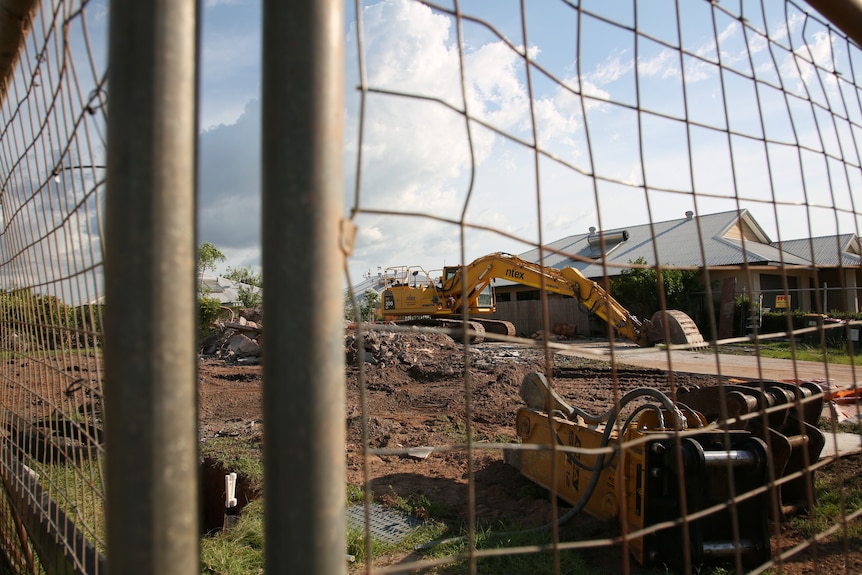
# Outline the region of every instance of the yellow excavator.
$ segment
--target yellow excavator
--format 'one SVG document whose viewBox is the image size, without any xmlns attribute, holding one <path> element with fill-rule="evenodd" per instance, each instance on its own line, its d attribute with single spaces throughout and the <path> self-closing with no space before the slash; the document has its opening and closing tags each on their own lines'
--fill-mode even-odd
<svg viewBox="0 0 862 575">
<path fill-rule="evenodd" d="M 677 310 L 660 310 L 649 319 L 638 319 L 621 305 L 597 283 L 571 267 L 560 269 L 538 265 L 507 253 L 494 253 L 479 258 L 465 266 L 450 266 L 443 269 L 442 275 L 435 279 L 422 268 L 413 266 L 390 267 L 385 270 L 382 309 L 383 316 L 400 318 L 413 317 L 412 323 L 452 328 L 462 326 L 461 319 L 466 308 L 474 343 L 480 341 L 486 332 L 512 336 L 516 334 L 511 322 L 478 318 L 476 316 L 495 312 L 495 300 L 492 285 L 493 280 L 502 279 L 572 297 L 611 326 L 615 337 L 623 337 L 642 347 L 650 347 L 662 342 L 693 347 L 706 346 L 702 335 L 693 320 L 684 312 Z"/>
</svg>

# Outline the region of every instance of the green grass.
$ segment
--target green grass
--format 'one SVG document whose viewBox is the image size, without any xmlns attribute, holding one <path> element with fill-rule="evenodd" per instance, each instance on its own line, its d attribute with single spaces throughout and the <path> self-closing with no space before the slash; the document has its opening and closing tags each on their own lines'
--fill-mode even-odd
<svg viewBox="0 0 862 575">
<path fill-rule="evenodd" d="M 550 549 L 527 553 L 496 555 L 476 558 L 476 571 L 488 575 L 502 575 L 515 573 L 546 574 L 556 573 L 554 552 Z M 547 546 L 551 543 L 549 532 L 533 532 L 521 531 L 510 532 L 504 528 L 498 530 L 507 534 L 503 536 L 497 535 L 490 527 L 476 532 L 475 548 L 479 550 L 508 548 L 526 546 Z M 469 552 L 467 537 L 463 536 L 433 547 L 426 554 L 432 558 L 457 557 L 438 572 L 442 575 L 457 575 L 470 572 L 470 565 L 467 558 L 456 558 Z M 598 575 L 605 572 L 586 564 L 579 554 L 573 551 L 559 551 L 559 572 L 575 575 Z"/>
<path fill-rule="evenodd" d="M 394 491 L 379 498 L 377 502 L 408 516 L 423 519 L 423 524 L 410 532 L 402 541 L 395 543 L 380 541 L 372 538 L 370 551 L 375 560 L 389 556 L 403 556 L 412 553 L 415 548 L 443 536 L 448 531 L 448 527 L 440 518 L 450 516 L 450 510 L 444 505 L 434 502 L 423 495 L 398 496 Z M 353 556 L 357 565 L 365 564 L 368 557 L 368 547 L 363 529 L 349 528 L 347 533 L 348 545 L 348 554 Z M 359 487 L 348 485 L 348 505 L 361 504 L 364 500 L 365 493 Z"/>
<path fill-rule="evenodd" d="M 446 517 L 450 515 L 450 511 L 447 506 L 430 500 L 426 495 L 420 495 L 398 496 L 393 490 L 392 495 L 385 498 L 386 504 L 406 515 L 420 518 L 431 517 Z"/>
<path fill-rule="evenodd" d="M 815 478 L 815 489 L 817 496 L 817 503 L 808 513 L 791 518 L 788 522 L 789 526 L 799 529 L 805 537 L 811 537 L 839 523 L 841 519 L 849 511 L 856 510 L 862 508 L 862 477 L 841 472 L 841 461 L 835 465 L 819 472 Z M 847 524 L 847 537 L 856 540 L 862 538 L 862 523 L 855 521 Z M 844 537 L 844 532 L 840 531 L 829 538 L 837 540 Z"/>
<path fill-rule="evenodd" d="M 365 491 L 361 487 L 351 484 L 347 484 L 347 506 L 363 502 L 365 497 Z"/>
<path fill-rule="evenodd" d="M 757 347 L 752 343 L 724 345 L 719 348 L 719 353 L 733 355 L 752 355 L 756 353 L 765 358 L 788 359 L 794 359 L 798 361 L 808 361 L 823 362 L 846 365 L 851 363 L 851 356 L 854 364 L 862 363 L 862 354 L 854 357 L 847 353 L 847 349 L 843 347 L 828 347 L 824 349 L 819 346 L 801 343 L 796 343 L 795 350 L 788 341 L 767 341 L 758 343 Z"/>
<path fill-rule="evenodd" d="M 455 416 L 445 415 L 439 415 L 434 420 L 435 426 L 435 430 L 452 438 L 453 443 L 466 443 L 467 439 L 466 428 L 466 423 Z"/>
<path fill-rule="evenodd" d="M 835 432 L 840 433 L 862 434 L 862 422 L 853 422 L 848 421 L 844 422 L 840 422 L 835 425 Z M 818 419 L 817 427 L 827 433 L 831 433 L 833 432 L 831 419 L 822 417 Z"/>
<path fill-rule="evenodd" d="M 214 437 L 200 444 L 200 455 L 202 459 L 210 458 L 222 463 L 224 468 L 232 471 L 248 479 L 252 487 L 259 491 L 263 483 L 263 469 L 262 452 L 260 444 L 256 442 L 251 442 L 239 437 Z"/>
<path fill-rule="evenodd" d="M 242 575 L 263 573 L 264 561 L 263 500 L 255 500 L 245 506 L 237 519 L 237 523 L 229 529 L 201 539 L 201 573 L 207 575 Z M 262 493 L 263 477 L 263 466 L 261 446 L 256 442 L 252 442 L 240 437 L 216 437 L 206 441 L 200 445 L 200 455 L 202 459 L 212 459 L 241 476 L 248 479 L 251 488 Z"/>
<path fill-rule="evenodd" d="M 103 487 L 99 470 L 101 463 L 97 460 L 85 459 L 76 464 L 41 464 L 36 471 L 45 476 L 42 484 L 52 498 L 75 524 L 85 530 L 85 534 L 101 553 L 105 553 L 104 542 L 106 536 L 104 510 Z M 94 540 L 93 533 L 95 533 L 99 540 Z"/>
<path fill-rule="evenodd" d="M 263 505 L 262 500 L 252 502 L 245 506 L 236 523 L 232 528 L 217 535 L 203 538 L 201 542 L 201 573 L 207 575 L 245 575 L 263 573 L 264 565 Z"/>
</svg>

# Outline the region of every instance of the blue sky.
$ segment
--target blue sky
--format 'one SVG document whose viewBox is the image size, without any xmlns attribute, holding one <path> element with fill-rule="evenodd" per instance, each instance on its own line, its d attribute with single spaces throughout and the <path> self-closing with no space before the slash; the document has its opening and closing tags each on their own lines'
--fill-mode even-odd
<svg viewBox="0 0 862 575">
<path fill-rule="evenodd" d="M 500 231 L 465 230 L 462 256 L 467 261 L 492 251 L 523 252 L 540 240 L 546 243 L 596 227 L 609 229 L 683 217 L 686 210 L 709 213 L 747 207 L 773 240 L 859 231 L 850 189 L 859 187 L 860 172 L 820 153 L 856 159 L 851 126 L 796 98 L 785 99 L 780 90 L 750 81 L 752 74 L 803 98 L 844 110 L 840 95 L 853 96 L 828 74 L 816 74 L 807 60 L 851 74 L 860 56 L 792 7 L 786 21 L 784 2 L 723 1 L 717 11 L 707 2 L 681 2 L 683 60 L 664 44 L 679 44 L 675 1 L 627 2 L 584 1 L 581 22 L 572 3 L 556 0 L 527 2 L 525 42 L 518 0 L 467 0 L 460 3 L 462 13 L 484 19 L 489 27 L 464 19 L 464 62 L 469 112 L 493 130 L 473 122 L 469 140 L 463 115 L 438 102 L 374 93 L 367 94 L 359 206 L 355 205 L 359 80 L 353 2 L 346 3 L 346 76 L 345 208 L 357 208 L 358 242 L 350 264 L 352 279 L 391 265 L 421 265 L 433 270 L 462 260 L 461 228 L 443 219 Z M 203 21 L 200 241 L 212 241 L 229 257 L 224 267 L 259 266 L 260 2 L 248 0 L 207 0 Z M 419 3 L 401 0 L 363 2 L 365 62 L 369 88 L 417 94 L 463 109 L 455 19 Z M 533 149 L 520 143 L 533 141 L 529 86 L 521 51 L 525 44 L 531 57 L 547 74 L 531 69 L 532 101 L 539 147 L 548 154 L 537 159 Z M 752 28 L 746 29 L 723 11 L 744 15 Z M 858 99 L 848 107 L 851 120 L 861 121 Z M 637 38 L 628 28 L 636 24 L 650 37 Z M 812 151 L 801 152 L 787 145 L 797 140 Z M 416 218 L 396 213 L 423 212 L 435 218 Z M 632 109 L 638 103 L 652 113 L 639 116 Z M 780 43 L 769 50 L 762 32 Z M 694 127 L 685 131 L 685 104 Z M 738 73 L 719 72 L 718 61 Z M 362 210 L 396 212 L 385 215 L 366 213 Z M 852 212 L 841 216 L 833 205 Z"/>
</svg>

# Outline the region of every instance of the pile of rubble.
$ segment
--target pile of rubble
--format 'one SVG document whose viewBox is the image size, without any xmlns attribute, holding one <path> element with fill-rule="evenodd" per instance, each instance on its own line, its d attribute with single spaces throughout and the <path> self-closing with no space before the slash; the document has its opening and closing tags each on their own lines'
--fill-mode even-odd
<svg viewBox="0 0 862 575">
<path fill-rule="evenodd" d="M 237 318 L 231 309 L 229 319 L 217 321 L 214 325 L 216 331 L 204 338 L 201 342 L 199 351 L 201 356 L 218 358 L 227 361 L 233 361 L 245 363 L 259 363 L 262 352 L 262 333 L 263 327 L 261 310 L 257 309 L 239 309 Z"/>
<path fill-rule="evenodd" d="M 346 366 L 356 366 L 360 361 L 382 368 L 399 366 L 417 369 L 432 365 L 454 369 L 462 368 L 464 361 L 464 348 L 447 334 L 417 329 L 407 330 L 384 330 L 370 329 L 362 331 L 361 347 L 355 326 L 346 326 L 344 344 Z M 201 341 L 199 351 L 202 357 L 219 359 L 233 363 L 256 364 L 261 362 L 263 330 L 262 316 L 259 310 L 244 309 L 226 319 L 214 322 L 215 331 Z M 541 356 L 540 349 L 529 351 L 518 346 L 498 343 L 491 346 L 474 346 L 470 348 L 473 368 L 485 369 L 502 362 L 532 362 L 534 356 Z"/>
<path fill-rule="evenodd" d="M 373 365 L 392 366 L 403 364 L 410 365 L 421 364 L 434 359 L 443 350 L 457 351 L 459 347 L 448 334 L 416 331 L 403 332 L 367 330 L 362 332 L 362 339 L 361 360 Z M 358 339 L 355 330 L 349 328 L 345 335 L 345 349 L 347 365 L 356 365 L 360 352 Z"/>
</svg>

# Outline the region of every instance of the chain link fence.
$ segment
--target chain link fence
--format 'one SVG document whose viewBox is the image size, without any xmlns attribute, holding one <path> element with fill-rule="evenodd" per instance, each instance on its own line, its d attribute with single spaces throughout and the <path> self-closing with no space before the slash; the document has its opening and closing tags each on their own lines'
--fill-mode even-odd
<svg viewBox="0 0 862 575">
<path fill-rule="evenodd" d="M 859 403 L 835 401 L 858 392 L 853 352 L 858 332 L 860 128 L 858 16 L 851 3 L 749 2 L 585 2 L 439 3 L 396 0 L 365 3 L 264 1 L 262 34 L 261 241 L 266 318 L 261 411 L 264 429 L 266 571 L 274 573 L 497 573 L 639 572 L 651 566 L 685 572 L 856 572 L 861 568 L 859 455 L 838 456 L 859 447 Z M 0 545 L 6 570 L 17 573 L 130 573 L 200 573 L 200 497 L 197 405 L 196 164 L 200 6 L 194 1 L 125 4 L 70 0 L 1 2 L 0 239 Z M 546 270 L 528 295 L 516 281 L 497 278 L 498 321 L 529 315 L 529 330 L 499 333 L 466 315 L 468 293 L 430 272 L 400 286 L 460 297 L 462 308 L 447 327 L 403 327 L 381 311 L 381 323 L 344 325 L 344 288 L 379 276 L 383 299 L 396 293 L 384 266 L 450 267 L 503 251 Z M 559 296 L 583 296 L 571 276 L 550 294 L 566 268 L 578 269 L 599 293 L 644 276 L 660 311 L 674 310 L 674 278 L 695 278 L 702 307 L 694 317 L 705 342 L 692 346 L 641 347 L 627 342 L 623 324 L 596 318 L 611 314 L 611 303 L 590 301 L 592 315 Z M 723 337 L 722 317 L 738 293 L 764 293 L 811 313 L 816 325 L 763 332 L 756 321 L 743 337 Z M 850 366 L 829 363 L 825 331 L 845 332 Z M 788 344 L 792 359 L 774 365 L 764 350 L 775 342 Z M 803 362 L 797 343 L 813 342 L 823 357 Z M 821 315 L 840 308 L 849 317 L 833 324 Z M 750 360 L 744 377 L 731 349 Z"/>
</svg>

